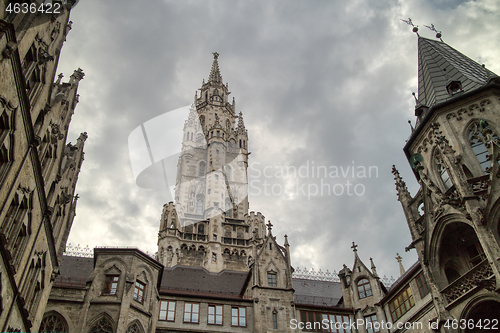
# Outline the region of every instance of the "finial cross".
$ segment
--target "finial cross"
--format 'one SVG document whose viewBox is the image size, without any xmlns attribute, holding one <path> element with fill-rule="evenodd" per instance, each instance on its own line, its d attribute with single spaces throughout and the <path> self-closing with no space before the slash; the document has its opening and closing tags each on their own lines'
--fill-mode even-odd
<svg viewBox="0 0 500 333">
<path fill-rule="evenodd" d="M 402 261 L 402 258 L 399 254 L 398 252 L 397 255 L 395 258 L 398 262 L 399 263 L 403 262 Z"/>
<path fill-rule="evenodd" d="M 352 242 L 352 244 L 351 248 L 352 248 L 354 252 L 357 252 L 357 247 L 359 246 L 354 243 L 356 242 Z"/>
<path fill-rule="evenodd" d="M 220 53 L 216 52 L 211 53 L 213 54 L 215 60 L 218 59 L 219 54 Z"/>
<path fill-rule="evenodd" d="M 269 231 L 271 231 L 271 230 L 273 226 L 270 221 L 269 219 L 268 224 L 266 224 Z"/>
</svg>

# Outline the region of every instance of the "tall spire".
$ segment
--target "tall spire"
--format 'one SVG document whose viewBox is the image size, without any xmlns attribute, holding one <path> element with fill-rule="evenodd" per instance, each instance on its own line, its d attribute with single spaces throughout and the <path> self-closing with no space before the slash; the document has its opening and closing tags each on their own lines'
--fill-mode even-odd
<svg viewBox="0 0 500 333">
<path fill-rule="evenodd" d="M 490 78 L 498 76 L 473 60 L 441 41 L 428 39 L 418 36 L 418 102 L 417 108 L 421 106 L 431 107 L 436 104 L 443 102 L 452 98 L 463 92 L 469 92 L 487 84 Z"/>
<path fill-rule="evenodd" d="M 213 52 L 214 58 L 209 77 L 209 82 L 213 82 L 222 83 L 222 77 L 220 73 L 218 62 L 219 53 L 215 52 Z"/>
</svg>

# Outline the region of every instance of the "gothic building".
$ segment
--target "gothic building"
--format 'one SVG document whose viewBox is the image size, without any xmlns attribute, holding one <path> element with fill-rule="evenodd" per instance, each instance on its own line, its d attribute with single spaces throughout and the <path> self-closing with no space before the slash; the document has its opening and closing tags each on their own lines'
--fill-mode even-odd
<svg viewBox="0 0 500 333">
<path fill-rule="evenodd" d="M 66 1 L 59 7 L 60 15 L 36 15 L 14 10 L 12 6 L 19 5 L 19 1 L 2 1 L 0 7 L 0 220 L 0 332 L 23 332 L 38 331 L 55 277 L 59 272 L 59 266 L 73 220 L 77 201 L 74 192 L 83 157 L 83 148 L 87 135 L 82 133 L 75 144 L 67 143 L 68 127 L 78 99 L 77 88 L 84 75 L 81 69 L 76 70 L 67 82 L 62 82 L 62 74 L 54 81 L 61 48 L 72 25 L 68 20 L 72 1 Z"/>
<path fill-rule="evenodd" d="M 2 257 L 0 268 L 0 323 L 2 331 L 94 333 L 181 332 L 473 332 L 480 330 L 455 324 L 451 320 L 489 321 L 491 329 L 500 315 L 500 269 L 499 182 L 500 80 L 498 76 L 441 41 L 418 37 L 419 87 L 416 109 L 417 123 L 404 149 L 421 189 L 412 197 L 397 170 L 393 169 L 398 197 L 403 207 L 413 240 L 406 250 L 417 250 L 419 260 L 406 271 L 401 264 L 401 276 L 392 285 L 381 279 L 372 260 L 369 267 L 361 260 L 354 242 L 352 267 L 343 266 L 338 274 L 311 276 L 293 269 L 287 235 L 282 245 L 272 233 L 272 226 L 260 212 L 249 212 L 247 174 L 250 137 L 234 99 L 230 101 L 228 84 L 223 82 L 216 52 L 207 82 L 203 81 L 184 126 L 181 153 L 178 162 L 174 202 L 165 204 L 160 216 L 157 253 L 154 258 L 139 250 L 128 248 L 94 248 L 92 256 L 63 254 L 75 211 L 74 188 L 83 158 L 83 145 L 87 134 L 82 134 L 75 145 L 65 143 L 69 123 L 78 99 L 76 91 L 84 72 L 77 70 L 65 84 L 60 76 L 54 83 L 56 65 L 63 42 L 70 27 L 68 5 L 64 14 L 41 22 L 41 16 L 8 15 L 1 20 L 0 143 L 0 204 L 0 253 Z"/>
</svg>

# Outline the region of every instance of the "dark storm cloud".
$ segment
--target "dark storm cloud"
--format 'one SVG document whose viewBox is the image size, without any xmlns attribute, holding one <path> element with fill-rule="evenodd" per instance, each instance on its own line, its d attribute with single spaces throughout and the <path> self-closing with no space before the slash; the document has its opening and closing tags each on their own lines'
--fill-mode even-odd
<svg viewBox="0 0 500 333">
<path fill-rule="evenodd" d="M 161 209 L 167 198 L 165 191 L 138 188 L 132 173 L 127 146 L 129 134 L 143 123 L 164 113 L 192 103 L 195 91 L 208 76 L 214 50 L 220 53 L 219 62 L 222 76 L 236 100 L 237 112 L 242 111 L 249 134 L 250 163 L 259 162 L 261 171 L 264 166 L 302 166 L 309 162 L 329 167 L 374 166 L 378 167 L 378 177 L 351 180 L 363 185 L 366 191 L 363 196 L 333 195 L 317 195 L 309 197 L 293 192 L 281 195 L 250 195 L 250 210 L 261 211 L 274 225 L 273 232 L 281 243 L 286 232 L 289 236 L 293 266 L 339 270 L 345 264 L 352 266 L 353 254 L 350 246 L 353 241 L 359 244 L 358 253 L 368 266 L 372 255 L 380 275 L 395 275 L 399 273 L 395 255 L 399 251 L 404 257 L 405 266 L 409 267 L 416 259 L 415 253 L 404 254 L 404 249 L 411 241 L 407 225 L 395 194 L 391 166 L 396 163 L 414 195 L 418 187 L 401 149 L 410 133 L 407 119 L 413 119 L 413 98 L 410 93 L 417 90 L 417 70 L 416 37 L 400 19 L 410 16 L 421 26 L 421 35 L 432 38 L 433 33 L 422 26 L 434 23 L 443 31 L 445 40 L 460 51 L 487 64 L 493 71 L 498 52 L 496 25 L 498 21 L 498 3 L 493 0 L 471 2 L 445 1 L 249 1 L 108 1 L 87 0 L 79 3 L 72 14 L 74 25 L 63 50 L 61 68 L 67 78 L 76 67 L 82 67 L 87 75 L 78 88 L 81 96 L 71 128 L 73 138 L 81 131 L 89 132 L 84 163 L 77 190 L 81 196 L 70 242 L 90 245 L 137 246 L 154 253 Z M 293 189 L 293 182 L 315 183 L 321 179 L 300 179 L 274 177 L 270 182 Z M 341 179 L 324 179 L 332 184 L 346 182 Z"/>
</svg>

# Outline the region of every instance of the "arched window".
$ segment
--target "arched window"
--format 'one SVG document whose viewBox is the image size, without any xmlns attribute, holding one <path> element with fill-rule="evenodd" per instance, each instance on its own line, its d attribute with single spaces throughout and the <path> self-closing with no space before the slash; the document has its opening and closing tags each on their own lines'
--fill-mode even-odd
<svg viewBox="0 0 500 333">
<path fill-rule="evenodd" d="M 103 316 L 93 325 L 89 332 L 90 333 L 113 333 L 112 323 L 111 323 L 109 319 Z"/>
<path fill-rule="evenodd" d="M 53 311 L 45 314 L 40 325 L 39 332 L 43 333 L 56 332 L 66 333 L 69 332 L 67 322 L 59 313 Z"/>
<path fill-rule="evenodd" d="M 440 154 L 436 151 L 434 158 L 436 163 L 437 171 L 444 186 L 445 190 L 445 191 L 452 187 L 452 183 L 448 172 Z"/>
<path fill-rule="evenodd" d="M 206 167 L 206 163 L 203 161 L 202 160 L 199 164 L 199 177 L 201 177 L 205 176 Z"/>
<path fill-rule="evenodd" d="M 204 235 L 205 233 L 205 225 L 202 223 L 198 225 L 198 234 Z"/>
<path fill-rule="evenodd" d="M 359 299 L 361 299 L 372 296 L 372 292 L 369 280 L 365 278 L 361 279 L 360 279 L 357 284 Z"/>
<path fill-rule="evenodd" d="M 490 167 L 491 163 L 487 158 L 489 154 L 487 149 L 488 139 L 491 140 L 491 139 L 498 140 L 498 136 L 493 132 L 486 121 L 480 120 L 473 123 L 470 128 L 468 138 L 472 149 L 483 171 Z"/>
<path fill-rule="evenodd" d="M 137 323 L 138 322 L 134 323 L 128 327 L 126 333 L 142 333 L 142 331 Z"/>
</svg>

